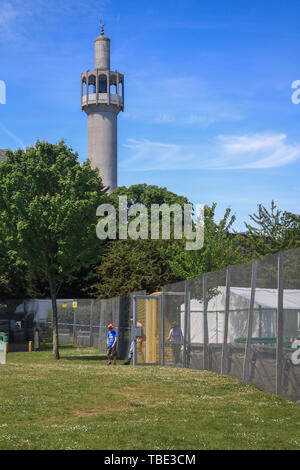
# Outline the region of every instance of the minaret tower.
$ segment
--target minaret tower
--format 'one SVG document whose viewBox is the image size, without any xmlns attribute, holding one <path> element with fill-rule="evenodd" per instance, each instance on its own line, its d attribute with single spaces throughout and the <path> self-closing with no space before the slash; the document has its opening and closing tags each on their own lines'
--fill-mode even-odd
<svg viewBox="0 0 300 470">
<path fill-rule="evenodd" d="M 81 108 L 88 114 L 88 157 L 93 168 L 98 168 L 103 181 L 104 185 L 109 187 L 109 192 L 113 191 L 117 186 L 117 117 L 120 111 L 124 109 L 124 76 L 117 71 L 114 72 L 110 70 L 110 39 L 104 35 L 104 28 L 101 24 L 101 35 L 95 39 L 95 69 L 92 71 L 88 71 L 81 75 Z"/>
</svg>

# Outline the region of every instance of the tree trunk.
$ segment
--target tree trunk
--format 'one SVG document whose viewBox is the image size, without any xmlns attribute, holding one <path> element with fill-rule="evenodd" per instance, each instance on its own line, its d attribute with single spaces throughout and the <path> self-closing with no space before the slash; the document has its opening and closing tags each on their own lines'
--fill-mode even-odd
<svg viewBox="0 0 300 470">
<path fill-rule="evenodd" d="M 53 277 L 49 277 L 49 285 L 52 304 L 52 310 L 53 314 L 52 318 L 53 340 L 53 355 L 55 360 L 59 360 L 60 358 L 59 353 L 58 332 L 58 316 L 57 312 L 56 291 L 56 282 L 54 278 Z"/>
</svg>

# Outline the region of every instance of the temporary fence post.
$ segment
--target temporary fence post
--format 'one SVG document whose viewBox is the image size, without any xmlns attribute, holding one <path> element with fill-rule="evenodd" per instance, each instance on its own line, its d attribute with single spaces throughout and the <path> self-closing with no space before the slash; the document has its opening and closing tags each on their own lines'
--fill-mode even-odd
<svg viewBox="0 0 300 470">
<path fill-rule="evenodd" d="M 160 325 L 161 325 L 160 334 L 161 340 L 160 338 L 161 348 L 161 365 L 165 365 L 165 297 L 163 292 L 162 291 L 161 298 L 161 320 Z"/>
<path fill-rule="evenodd" d="M 101 350 L 101 333 L 102 321 L 102 307 L 103 301 L 101 298 L 99 301 L 98 299 L 99 305 L 99 324 L 98 341 L 98 350 Z"/>
<path fill-rule="evenodd" d="M 75 345 L 76 335 L 76 308 L 73 308 L 73 345 Z"/>
<path fill-rule="evenodd" d="M 278 259 L 278 272 L 277 309 L 277 333 L 276 356 L 276 394 L 280 395 L 282 391 L 282 359 L 283 337 L 284 322 L 283 313 L 283 254 L 279 252 Z"/>
<path fill-rule="evenodd" d="M 254 300 L 255 301 L 256 278 L 257 274 L 257 262 L 255 259 L 252 263 L 251 287 L 250 303 L 248 315 L 247 332 L 247 337 L 245 353 L 244 361 L 243 374 L 243 380 L 248 382 L 249 376 L 249 366 L 251 350 L 251 342 L 253 326 Z"/>
<path fill-rule="evenodd" d="M 133 365 L 135 366 L 137 363 L 137 356 L 136 337 L 137 318 L 137 300 L 136 296 L 133 296 L 133 332 L 134 330 L 133 339 Z"/>
<path fill-rule="evenodd" d="M 229 265 L 226 270 L 226 278 L 225 307 L 224 318 L 223 341 L 222 349 L 221 370 L 221 374 L 224 374 L 228 373 L 228 348 L 227 344 L 228 332 L 229 312 L 230 300 L 230 296 L 231 274 L 231 269 Z"/>
<path fill-rule="evenodd" d="M 189 329 L 190 307 L 190 297 L 189 284 L 189 280 L 185 280 L 185 305 L 184 326 L 184 334 L 183 355 L 183 365 L 185 368 L 188 367 L 188 350 L 190 350 L 190 333 Z"/>
<path fill-rule="evenodd" d="M 90 311 L 90 347 L 92 347 L 92 343 L 93 327 L 93 307 L 94 301 L 92 298 L 91 302 Z"/>
<path fill-rule="evenodd" d="M 207 274 L 205 273 L 204 272 L 202 280 L 203 284 L 203 343 L 204 341 L 203 348 L 203 353 L 204 369 L 208 371 L 208 346 L 209 342 L 208 333 L 207 309 L 208 300 L 207 299 Z"/>
<path fill-rule="evenodd" d="M 163 353 L 162 346 L 162 332 L 163 314 L 162 312 L 163 308 L 163 300 L 162 302 L 163 297 L 163 293 L 161 293 L 159 297 L 159 365 L 162 365 L 163 361 L 162 357 Z"/>
</svg>

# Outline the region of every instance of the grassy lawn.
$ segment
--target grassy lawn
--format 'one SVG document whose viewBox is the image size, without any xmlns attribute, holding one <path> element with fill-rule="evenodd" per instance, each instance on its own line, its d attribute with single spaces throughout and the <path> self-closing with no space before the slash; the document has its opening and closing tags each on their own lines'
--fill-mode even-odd
<svg viewBox="0 0 300 470">
<path fill-rule="evenodd" d="M 156 367 L 106 366 L 106 358 L 99 352 L 90 348 L 61 347 L 61 361 L 53 361 L 51 350 L 41 352 L 8 354 L 6 365 L 0 366 L 1 393 L 0 449 L 128 449 L 132 450 L 149 449 L 153 450 L 224 449 L 300 449 L 300 406 L 270 394 L 262 392 L 234 378 L 203 371 L 188 370 L 179 368 Z"/>
</svg>

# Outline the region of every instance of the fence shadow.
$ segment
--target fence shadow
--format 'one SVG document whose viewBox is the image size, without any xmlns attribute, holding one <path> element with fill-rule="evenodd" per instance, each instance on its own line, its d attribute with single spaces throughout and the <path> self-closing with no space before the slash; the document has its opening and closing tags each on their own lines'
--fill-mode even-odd
<svg viewBox="0 0 300 470">
<path fill-rule="evenodd" d="M 70 361 L 74 361 L 78 360 L 83 361 L 107 361 L 107 356 L 105 355 L 89 355 L 85 356 L 84 355 L 80 356 L 70 356 L 63 358 Z"/>
</svg>

